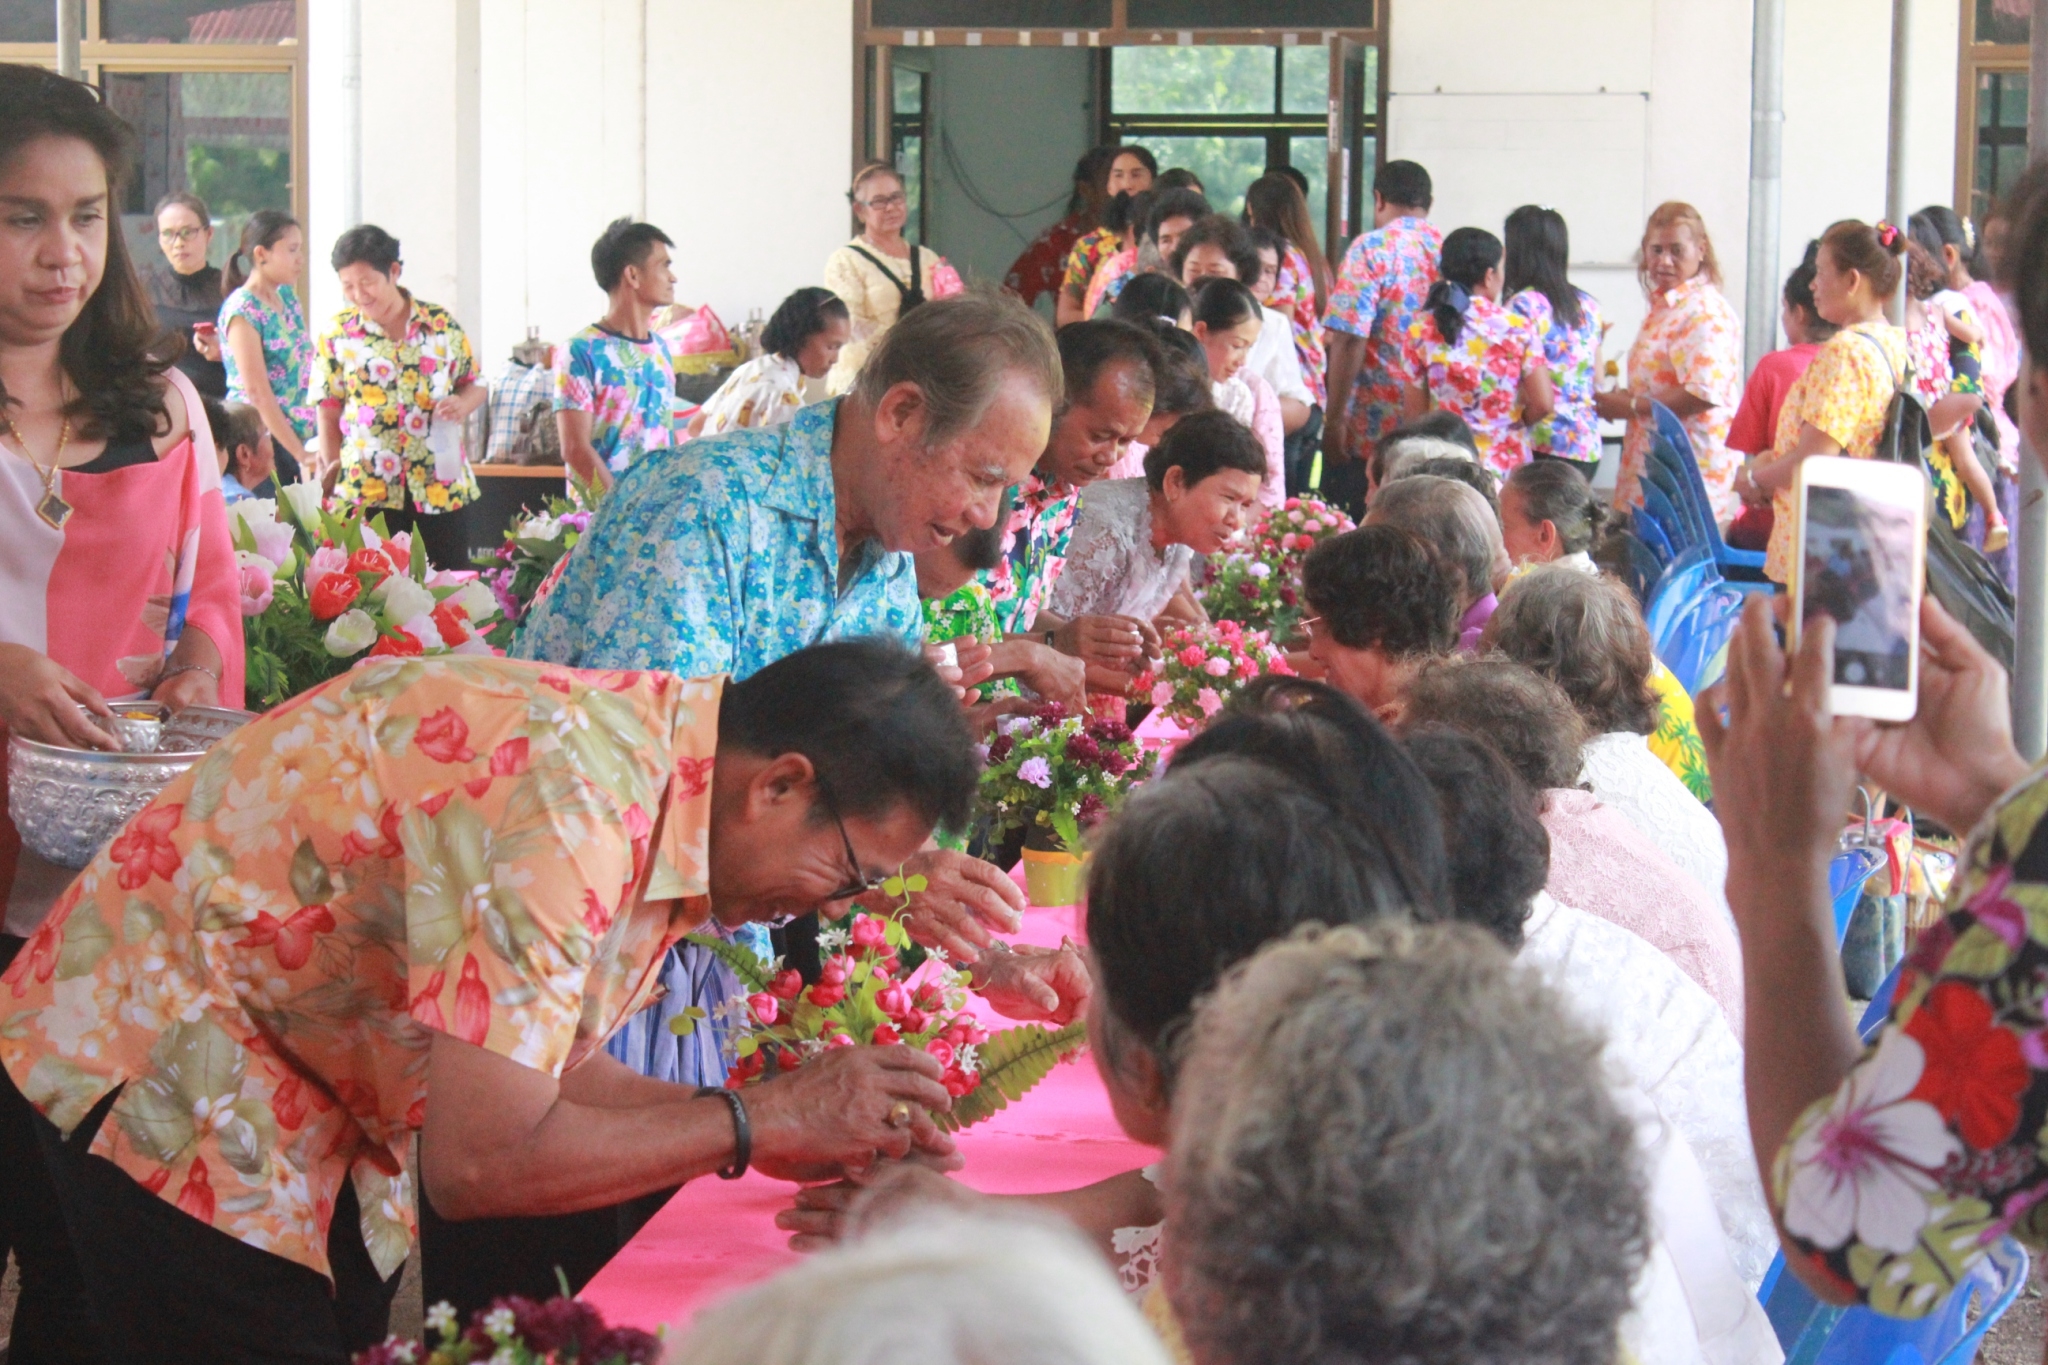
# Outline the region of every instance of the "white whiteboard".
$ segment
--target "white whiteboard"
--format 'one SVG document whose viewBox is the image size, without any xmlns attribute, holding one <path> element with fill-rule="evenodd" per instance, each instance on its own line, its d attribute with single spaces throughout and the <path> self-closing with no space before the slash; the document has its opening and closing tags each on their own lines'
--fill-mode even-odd
<svg viewBox="0 0 2048 1365">
<path fill-rule="evenodd" d="M 1562 212 L 1570 226 L 1574 266 L 1618 265 L 1632 261 L 1648 209 L 1646 198 L 1648 100 L 1640 94 L 1514 95 L 1392 94 L 1388 104 L 1388 157 L 1418 161 L 1429 170 L 1434 186 L 1433 220 L 1446 231 L 1459 226 L 1480 226 L 1499 235 L 1506 214 L 1524 203 L 1544 204 Z"/>
</svg>

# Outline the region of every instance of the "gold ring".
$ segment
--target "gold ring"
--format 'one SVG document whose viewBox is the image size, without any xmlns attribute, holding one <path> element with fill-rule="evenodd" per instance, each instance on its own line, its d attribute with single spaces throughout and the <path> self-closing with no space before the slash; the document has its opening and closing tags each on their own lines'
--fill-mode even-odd
<svg viewBox="0 0 2048 1365">
<path fill-rule="evenodd" d="M 886 1122 L 893 1128 L 902 1128 L 908 1126 L 911 1120 L 912 1108 L 907 1101 L 898 1100 L 892 1107 L 887 1116 Z"/>
</svg>

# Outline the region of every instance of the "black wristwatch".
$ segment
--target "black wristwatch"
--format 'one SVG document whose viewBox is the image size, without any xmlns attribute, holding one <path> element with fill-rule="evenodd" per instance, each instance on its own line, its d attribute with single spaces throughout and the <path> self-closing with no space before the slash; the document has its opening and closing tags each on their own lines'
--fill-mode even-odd
<svg viewBox="0 0 2048 1365">
<path fill-rule="evenodd" d="M 707 1086 L 696 1090 L 697 1098 L 719 1097 L 729 1105 L 735 1129 L 736 1149 L 732 1164 L 715 1172 L 722 1180 L 735 1180 L 744 1175 L 749 1167 L 751 1155 L 751 1133 L 750 1122 L 743 1102 L 737 1090 Z"/>
</svg>

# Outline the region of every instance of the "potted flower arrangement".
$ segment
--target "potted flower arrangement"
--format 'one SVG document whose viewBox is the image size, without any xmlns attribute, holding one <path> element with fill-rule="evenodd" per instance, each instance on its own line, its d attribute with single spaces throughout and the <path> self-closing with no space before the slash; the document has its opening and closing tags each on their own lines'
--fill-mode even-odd
<svg viewBox="0 0 2048 1365">
<path fill-rule="evenodd" d="M 561 1296 L 542 1303 L 520 1297 L 502 1298 L 474 1314 L 467 1330 L 462 1327 L 453 1306 L 443 1301 L 426 1310 L 424 1325 L 437 1340 L 434 1346 L 392 1338 L 355 1356 L 355 1365 L 471 1365 L 476 1362 L 510 1365 L 658 1365 L 665 1350 L 660 1337 L 637 1329 L 607 1326 L 599 1310 L 568 1296 L 566 1282 Z"/>
<path fill-rule="evenodd" d="M 1181 629 L 1167 633 L 1161 660 L 1133 681 L 1133 697 L 1148 700 L 1166 716 L 1190 728 L 1198 727 L 1223 709 L 1231 697 L 1247 683 L 1269 673 L 1293 675 L 1284 653 L 1273 645 L 1266 632 L 1246 629 L 1236 621 L 1225 619 L 1206 630 Z"/>
<path fill-rule="evenodd" d="M 1062 705 L 1048 702 L 1032 711 L 1003 719 L 987 747 L 979 801 L 989 821 L 991 841 L 999 845 L 1022 831 L 1028 893 L 1034 906 L 1074 905 L 1080 897 L 1084 838 L 1152 769 L 1155 757 L 1140 746 L 1128 724 L 1116 719 L 1068 713 Z"/>
<path fill-rule="evenodd" d="M 1309 551 L 1322 541 L 1355 528 L 1344 512 L 1313 498 L 1289 498 L 1249 531 L 1244 545 L 1205 569 L 1202 604 L 1213 620 L 1233 620 L 1246 627 L 1266 630 L 1273 639 L 1288 640 L 1302 615 L 1300 591 L 1301 568 Z"/>
<path fill-rule="evenodd" d="M 708 935 L 685 936 L 727 962 L 748 993 L 722 1005 L 723 1047 L 729 1057 L 728 1088 L 744 1087 L 796 1069 L 832 1047 L 903 1044 L 931 1055 L 944 1069 L 941 1082 L 954 1100 L 951 1111 L 932 1118 L 952 1131 L 992 1117 L 1041 1081 L 1058 1061 L 1085 1045 L 1085 1023 L 1078 1021 L 1058 1030 L 1030 1024 L 990 1034 L 967 1012 L 968 976 L 934 954 L 909 973 L 901 970 L 899 957 L 912 943 L 898 916 L 856 912 L 840 925 L 822 929 L 817 937 L 822 963 L 819 980 L 807 986 L 798 971 L 759 958 L 746 946 Z M 924 889 L 922 876 L 890 878 L 882 890 L 904 898 Z M 670 1022 L 672 1031 L 687 1035 L 705 1018 L 695 1006 Z"/>
<path fill-rule="evenodd" d="M 539 592 L 588 529 L 601 489 L 579 490 L 583 505 L 565 498 L 550 498 L 544 510 L 516 518 L 505 534 L 504 542 L 494 551 L 477 554 L 473 561 L 481 571 L 481 579 L 497 599 L 499 616 L 485 635 L 489 643 L 500 648 L 508 646 L 517 626 Z"/>
<path fill-rule="evenodd" d="M 409 534 L 385 535 L 383 518 L 322 510 L 317 486 L 289 485 L 280 500 L 246 499 L 231 507 L 232 537 L 240 565 L 248 695 L 253 709 L 265 709 L 341 673 L 367 657 L 497 653 L 478 634 L 498 612 L 497 600 L 473 574 L 429 573 L 424 555 L 413 555 Z"/>
</svg>

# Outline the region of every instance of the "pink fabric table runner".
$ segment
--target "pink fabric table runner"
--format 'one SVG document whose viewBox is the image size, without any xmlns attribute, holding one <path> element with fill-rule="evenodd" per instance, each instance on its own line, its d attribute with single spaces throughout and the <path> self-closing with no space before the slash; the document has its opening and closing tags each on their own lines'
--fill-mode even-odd
<svg viewBox="0 0 2048 1365">
<path fill-rule="evenodd" d="M 752 1173 L 733 1183 L 706 1177 L 688 1184 L 586 1287 L 580 1297 L 598 1308 L 609 1321 L 650 1330 L 665 1322 L 681 1330 L 699 1309 L 799 1261 L 772 1218 L 791 1201 L 796 1186 Z M 1084 1055 L 1058 1067 L 1020 1102 L 959 1136 L 966 1167 L 957 1177 L 973 1188 L 996 1195 L 1049 1192 L 1085 1185 L 1157 1160 L 1158 1151 L 1129 1141 L 1117 1125 L 1093 1061 Z M 1054 947 L 1065 935 L 1080 939 L 1077 907 L 1029 910 L 1016 941 Z M 984 1012 L 990 1027 L 1007 1026 Z"/>
</svg>

